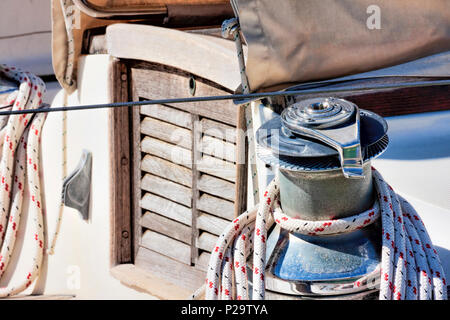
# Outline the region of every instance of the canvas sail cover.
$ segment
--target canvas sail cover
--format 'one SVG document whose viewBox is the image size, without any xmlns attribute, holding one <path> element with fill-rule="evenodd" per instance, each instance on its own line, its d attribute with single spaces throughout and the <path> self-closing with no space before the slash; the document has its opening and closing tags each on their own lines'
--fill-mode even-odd
<svg viewBox="0 0 450 320">
<path fill-rule="evenodd" d="M 280 1 L 266 0 L 232 0 L 233 8 L 238 16 L 242 32 L 248 46 L 247 71 L 251 91 L 265 90 L 286 87 L 295 83 L 331 78 L 364 72 L 399 64 L 437 53 L 450 50 L 450 0 L 444 0 L 319 0 L 284 0 Z"/>
</svg>

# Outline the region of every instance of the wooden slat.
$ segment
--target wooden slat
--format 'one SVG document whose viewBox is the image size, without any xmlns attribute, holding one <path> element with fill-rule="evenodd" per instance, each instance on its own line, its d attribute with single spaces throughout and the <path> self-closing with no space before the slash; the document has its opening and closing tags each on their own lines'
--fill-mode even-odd
<svg viewBox="0 0 450 320">
<path fill-rule="evenodd" d="M 202 172 L 227 180 L 231 182 L 235 182 L 236 174 L 236 168 L 235 164 L 215 158 L 210 156 L 204 155 L 201 160 L 197 164 L 197 169 Z"/>
<path fill-rule="evenodd" d="M 197 202 L 197 208 L 202 211 L 204 211 L 223 218 L 230 220 L 232 220 L 234 216 L 234 205 L 232 202 L 215 197 L 207 194 L 203 194 Z"/>
<path fill-rule="evenodd" d="M 174 163 L 182 165 L 189 168 L 192 168 L 192 158 L 191 151 L 160 140 L 149 137 L 145 137 L 141 142 L 141 150 L 146 153 L 151 154 L 170 161 Z"/>
<path fill-rule="evenodd" d="M 193 128 L 192 127 L 192 123 L 191 116 L 192 115 L 187 112 L 179 110 L 169 106 L 161 105 L 158 104 L 154 105 L 144 105 L 140 107 L 141 114 L 149 116 L 179 126 L 189 129 Z"/>
<path fill-rule="evenodd" d="M 164 98 L 162 97 L 181 98 L 186 97 L 190 95 L 190 89 L 189 85 L 190 77 L 185 74 L 170 73 L 163 70 L 138 69 L 132 68 L 133 83 L 140 97 L 154 100 Z M 206 117 L 216 119 L 227 124 L 235 125 L 236 121 L 236 108 L 232 101 L 210 101 L 208 102 L 177 103 L 176 107 L 191 113 Z M 210 85 L 199 79 L 196 80 L 195 96 L 206 96 L 225 95 L 229 94 L 227 91 L 221 90 Z"/>
<path fill-rule="evenodd" d="M 201 141 L 201 149 L 204 154 L 207 154 L 215 157 L 221 159 L 232 162 L 236 162 L 235 148 L 236 146 L 234 144 L 220 140 L 216 138 L 204 135 Z"/>
<path fill-rule="evenodd" d="M 167 256 L 183 263 L 190 265 L 191 257 L 190 258 L 191 252 L 190 245 L 181 242 L 173 239 L 164 235 L 152 231 L 146 230 L 142 236 L 141 245 L 146 248 Z"/>
<path fill-rule="evenodd" d="M 140 127 L 142 133 L 155 138 L 165 141 L 169 142 L 178 146 L 190 149 L 192 148 L 192 143 L 191 130 L 186 129 L 155 119 L 149 117 L 145 117 L 141 122 Z"/>
<path fill-rule="evenodd" d="M 327 97 L 331 96 L 345 99 L 354 103 L 360 108 L 372 111 L 383 117 L 411 114 L 417 113 L 450 110 L 450 85 L 440 85 L 404 88 L 375 88 L 379 85 L 384 85 L 388 84 L 393 85 L 411 82 L 425 82 L 438 79 L 438 78 L 402 76 L 395 76 L 393 77 L 378 77 L 367 79 L 354 80 L 346 85 L 341 83 L 337 83 L 326 87 L 331 90 L 325 94 L 308 94 L 300 96 L 302 100 L 310 98 Z M 341 91 L 331 92 L 335 88 L 339 90 L 346 87 L 354 90 L 350 91 Z M 366 87 L 372 87 L 375 89 L 369 91 L 360 89 Z"/>
<path fill-rule="evenodd" d="M 191 208 L 192 196 L 192 190 L 189 188 L 184 186 L 161 178 L 150 174 L 146 174 L 141 181 L 141 185 L 142 189 L 172 200 L 179 203 Z"/>
<path fill-rule="evenodd" d="M 216 121 L 206 118 L 202 118 L 200 122 L 201 122 L 201 129 L 204 134 L 215 137 L 222 140 L 228 141 L 234 143 L 236 142 L 236 128 L 232 126 Z"/>
<path fill-rule="evenodd" d="M 217 196 L 224 198 L 231 201 L 235 201 L 235 187 L 234 183 L 205 174 L 202 174 L 198 182 L 198 189 L 204 192 Z"/>
<path fill-rule="evenodd" d="M 206 213 L 203 213 L 197 217 L 197 228 L 201 230 L 204 230 L 216 235 L 221 235 L 224 230 L 228 225 L 230 221 L 225 219 L 214 216 Z"/>
<path fill-rule="evenodd" d="M 203 271 L 207 271 L 208 266 L 211 254 L 207 252 L 202 252 L 196 262 L 195 267 Z"/>
<path fill-rule="evenodd" d="M 191 237 L 192 229 L 185 225 L 157 214 L 148 211 L 140 218 L 140 225 L 151 230 L 156 231 L 163 234 L 175 239 L 183 242 L 187 244 L 191 244 Z"/>
<path fill-rule="evenodd" d="M 140 268 L 150 271 L 156 275 L 173 283 L 188 289 L 192 292 L 200 287 L 205 281 L 206 276 L 205 272 L 201 271 L 190 266 L 169 258 L 151 250 L 149 250 L 143 247 L 140 247 L 135 261 L 135 265 Z"/>
<path fill-rule="evenodd" d="M 149 193 L 146 193 L 141 200 L 140 204 L 142 208 L 162 215 L 174 220 L 178 221 L 187 225 L 191 225 L 191 210 L 184 206 L 171 201 Z"/>
<path fill-rule="evenodd" d="M 191 187 L 192 181 L 192 171 L 184 167 L 163 159 L 149 155 L 145 155 L 145 156 L 142 160 L 141 169 L 146 172 L 162 177 L 181 184 L 186 186 Z"/>
<path fill-rule="evenodd" d="M 198 248 L 206 251 L 211 252 L 216 244 L 219 237 L 218 237 L 207 232 L 202 232 L 197 240 L 197 242 L 196 244 Z"/>
</svg>

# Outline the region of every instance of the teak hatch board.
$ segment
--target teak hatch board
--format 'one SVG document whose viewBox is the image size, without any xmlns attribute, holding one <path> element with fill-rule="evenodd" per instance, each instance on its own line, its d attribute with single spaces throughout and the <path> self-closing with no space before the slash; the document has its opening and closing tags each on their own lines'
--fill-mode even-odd
<svg viewBox="0 0 450 320">
<path fill-rule="evenodd" d="M 134 202 L 135 246 L 135 266 L 171 280 L 186 288 L 194 290 L 203 283 L 210 254 L 218 237 L 229 222 L 246 207 L 246 180 L 245 165 L 236 164 L 237 150 L 245 150 L 245 139 L 238 139 L 238 128 L 246 130 L 238 125 L 239 108 L 229 101 L 180 103 L 170 105 L 152 105 L 133 108 L 132 115 L 133 180 L 132 189 L 137 198 Z M 130 91 L 134 100 L 221 95 L 231 94 L 231 92 L 210 81 L 198 78 L 183 71 L 160 65 L 127 60 L 131 82 Z M 190 274 L 184 277 L 179 273 Z"/>
</svg>

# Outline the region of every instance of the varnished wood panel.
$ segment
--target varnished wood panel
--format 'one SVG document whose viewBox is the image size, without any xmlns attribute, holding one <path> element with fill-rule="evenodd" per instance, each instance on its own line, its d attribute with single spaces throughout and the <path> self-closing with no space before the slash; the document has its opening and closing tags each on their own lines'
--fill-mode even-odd
<svg viewBox="0 0 450 320">
<path fill-rule="evenodd" d="M 342 97 L 356 104 L 361 108 L 370 110 L 384 117 L 436 111 L 450 110 L 450 86 L 431 86 L 429 87 L 403 88 L 381 92 L 377 91 L 366 93 L 352 93 L 351 95 L 341 94 Z"/>
</svg>

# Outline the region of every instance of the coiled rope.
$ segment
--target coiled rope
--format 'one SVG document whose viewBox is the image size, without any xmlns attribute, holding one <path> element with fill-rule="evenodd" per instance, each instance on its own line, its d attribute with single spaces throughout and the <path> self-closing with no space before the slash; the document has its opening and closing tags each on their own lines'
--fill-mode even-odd
<svg viewBox="0 0 450 320">
<path fill-rule="evenodd" d="M 265 273 L 267 232 L 274 222 L 284 229 L 302 234 L 315 235 L 325 235 L 341 233 L 363 228 L 381 218 L 382 230 L 382 244 L 381 261 L 378 267 L 380 274 L 379 300 L 427 300 L 431 299 L 442 300 L 447 299 L 446 280 L 439 258 L 422 221 L 412 206 L 404 199 L 395 193 L 378 172 L 373 167 L 373 179 L 377 193 L 377 198 L 372 208 L 355 216 L 325 221 L 309 221 L 293 218 L 284 214 L 280 205 L 277 177 L 270 183 L 263 197 L 264 202 L 239 216 L 224 230 L 211 254 L 205 286 L 205 298 L 215 300 L 220 298 L 226 300 L 234 299 L 241 300 L 249 299 L 249 285 L 247 273 L 247 261 L 253 251 L 253 284 L 252 299 L 261 300 L 265 298 Z M 361 282 L 356 281 L 352 285 L 357 288 Z"/>
<path fill-rule="evenodd" d="M 33 117 L 33 114 L 15 115 L 3 118 L 1 122 L 6 124 L 0 131 L 0 144 L 2 144 L 0 166 L 0 278 L 4 275 L 13 252 L 20 223 L 24 200 L 24 190 L 27 185 L 29 197 L 29 217 L 27 221 L 31 222 L 33 235 L 30 264 L 28 270 L 17 284 L 0 288 L 0 298 L 17 294 L 28 288 L 39 275 L 42 262 L 45 243 L 43 225 L 43 218 L 39 169 L 39 150 L 41 130 L 46 117 L 46 113 L 40 113 Z M 17 68 L 0 65 L 0 74 L 20 83 L 19 89 L 11 93 L 7 100 L 7 106 L 11 106 L 13 111 L 36 109 L 42 105 L 42 96 L 46 90 L 43 81 L 29 72 L 25 72 Z"/>
</svg>

